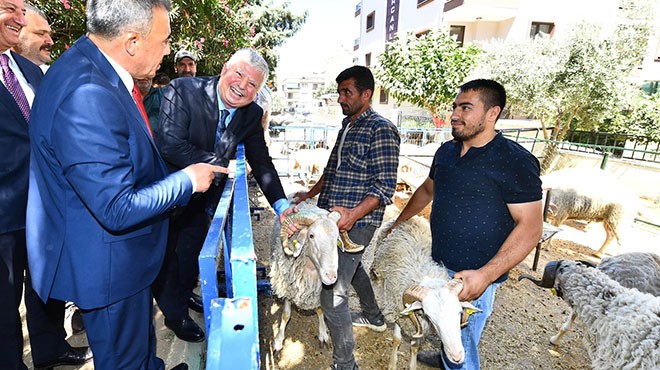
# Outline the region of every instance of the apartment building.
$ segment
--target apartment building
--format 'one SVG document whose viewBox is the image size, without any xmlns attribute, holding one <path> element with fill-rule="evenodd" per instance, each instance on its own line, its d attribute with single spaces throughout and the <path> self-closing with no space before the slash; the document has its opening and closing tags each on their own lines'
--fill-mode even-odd
<svg viewBox="0 0 660 370">
<path fill-rule="evenodd" d="M 609 26 L 613 27 L 622 19 L 622 8 L 635 5 L 635 1 L 630 0 L 454 0 L 362 0 L 355 4 L 355 17 L 360 20 L 354 43 L 354 63 L 369 66 L 376 64 L 378 56 L 384 51 L 387 43 L 398 33 L 412 33 L 420 35 L 432 29 L 445 28 L 462 43 L 470 43 L 483 40 L 497 39 L 510 40 L 523 40 L 542 32 L 554 37 L 562 37 L 570 32 L 573 26 L 582 21 L 586 21 L 600 24 L 606 33 Z M 660 42 L 656 33 L 650 41 L 646 57 L 636 76 L 637 82 L 657 85 L 660 80 Z M 374 106 L 379 112 L 396 116 L 398 108 L 386 92 L 377 87 L 374 97 Z M 660 12 L 656 11 L 656 30 L 660 25 Z M 413 110 L 415 108 L 403 105 L 403 109 Z"/>
</svg>

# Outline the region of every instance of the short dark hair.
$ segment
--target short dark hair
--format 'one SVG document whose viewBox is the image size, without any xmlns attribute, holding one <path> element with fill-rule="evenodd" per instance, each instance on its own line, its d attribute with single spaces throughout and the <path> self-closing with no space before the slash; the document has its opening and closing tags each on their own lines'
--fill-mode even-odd
<svg viewBox="0 0 660 370">
<path fill-rule="evenodd" d="M 464 93 L 470 91 L 476 91 L 480 93 L 480 98 L 487 110 L 495 106 L 499 106 L 501 110 L 497 118 L 499 118 L 506 104 L 506 92 L 504 87 L 499 83 L 493 80 L 487 79 L 475 79 L 464 84 L 459 87 L 459 93 Z"/>
<path fill-rule="evenodd" d="M 166 74 L 162 72 L 158 72 L 153 79 L 153 81 L 152 82 L 159 85 L 165 85 L 169 84 L 170 80 L 169 76 Z"/>
<path fill-rule="evenodd" d="M 110 40 L 115 38 L 130 28 L 146 37 L 151 28 L 153 19 L 153 9 L 159 7 L 164 8 L 168 13 L 171 9 L 171 0 L 87 0 L 86 7 L 86 16 L 87 20 L 86 24 L 88 32 Z"/>
<path fill-rule="evenodd" d="M 375 83 L 373 75 L 369 68 L 362 66 L 353 66 L 348 68 L 343 71 L 337 76 L 336 81 L 338 85 L 347 80 L 351 78 L 355 80 L 355 85 L 358 91 L 358 92 L 362 93 L 364 90 L 369 89 L 373 92 L 375 88 Z"/>
</svg>

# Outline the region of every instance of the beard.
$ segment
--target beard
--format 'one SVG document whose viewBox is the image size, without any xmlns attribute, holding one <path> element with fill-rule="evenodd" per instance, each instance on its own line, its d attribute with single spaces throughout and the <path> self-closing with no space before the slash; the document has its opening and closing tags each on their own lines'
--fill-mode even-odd
<svg viewBox="0 0 660 370">
<path fill-rule="evenodd" d="M 179 74 L 179 77 L 195 77 L 195 75 L 190 71 L 184 71 Z"/>
<path fill-rule="evenodd" d="M 485 117 L 479 121 L 472 125 L 468 126 L 464 121 L 460 121 L 462 124 L 462 130 L 452 125 L 452 135 L 455 140 L 462 141 L 467 141 L 477 136 L 483 132 L 485 127 L 484 123 L 485 121 Z"/>
</svg>

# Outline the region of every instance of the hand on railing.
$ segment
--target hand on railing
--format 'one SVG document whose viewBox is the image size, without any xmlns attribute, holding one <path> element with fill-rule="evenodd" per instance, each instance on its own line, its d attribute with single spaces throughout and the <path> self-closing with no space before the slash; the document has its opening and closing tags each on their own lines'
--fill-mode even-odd
<svg viewBox="0 0 660 370">
<path fill-rule="evenodd" d="M 184 168 L 183 170 L 191 179 L 193 183 L 194 192 L 206 192 L 215 178 L 216 174 L 225 174 L 229 173 L 227 168 L 205 163 L 197 163 Z"/>
</svg>

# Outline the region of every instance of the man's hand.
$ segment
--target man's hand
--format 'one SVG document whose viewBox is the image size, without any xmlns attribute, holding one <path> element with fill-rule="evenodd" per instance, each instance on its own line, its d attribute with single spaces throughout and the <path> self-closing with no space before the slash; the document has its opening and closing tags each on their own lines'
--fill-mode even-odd
<svg viewBox="0 0 660 370">
<path fill-rule="evenodd" d="M 487 288 L 492 282 L 488 278 L 486 274 L 478 270 L 464 270 L 456 273 L 454 276 L 455 279 L 463 279 L 463 288 L 458 297 L 460 301 L 471 301 L 480 297 Z"/>
<path fill-rule="evenodd" d="M 306 200 L 312 198 L 309 196 L 309 192 L 305 191 L 299 191 L 301 192 L 297 192 L 294 194 L 294 198 L 290 201 L 294 204 L 298 204 Z"/>
<path fill-rule="evenodd" d="M 294 205 L 292 205 L 292 206 L 286 209 L 279 217 L 280 223 L 283 224 L 286 217 L 293 214 L 298 212 L 298 208 Z M 289 238 L 302 229 L 302 226 L 299 225 L 295 223 L 291 223 L 293 224 L 288 225 L 287 232 Z"/>
<path fill-rule="evenodd" d="M 347 232 L 351 230 L 354 225 L 358 220 L 358 216 L 354 210 L 349 208 L 335 206 L 330 208 L 330 211 L 335 211 L 340 213 L 341 217 L 337 224 L 340 232 L 345 231 Z"/>
<path fill-rule="evenodd" d="M 215 174 L 225 174 L 229 173 L 227 168 L 205 163 L 198 163 L 185 167 L 183 170 L 191 179 L 193 182 L 193 186 L 196 192 L 206 192 L 215 179 Z"/>
</svg>

